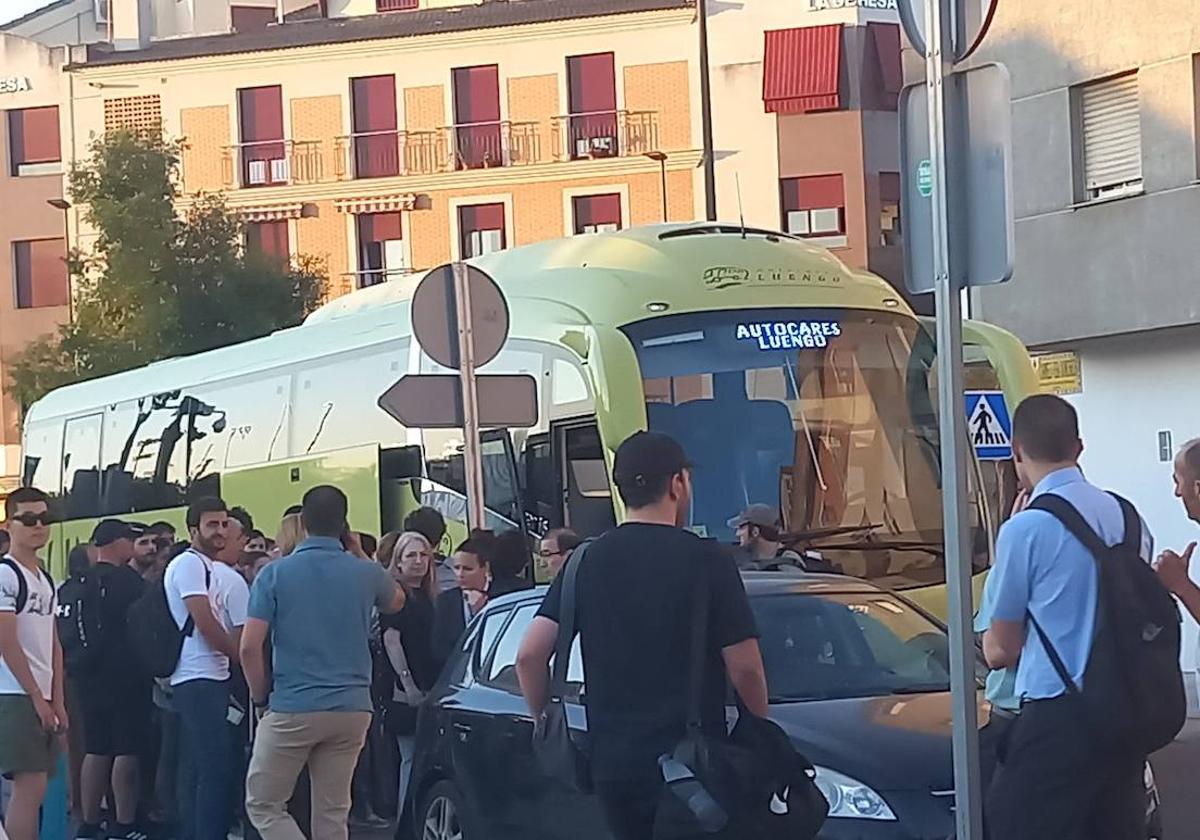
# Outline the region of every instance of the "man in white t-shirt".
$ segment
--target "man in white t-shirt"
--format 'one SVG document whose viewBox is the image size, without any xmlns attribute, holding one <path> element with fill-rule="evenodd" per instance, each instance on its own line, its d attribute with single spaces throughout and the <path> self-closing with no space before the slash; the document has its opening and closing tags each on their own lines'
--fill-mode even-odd
<svg viewBox="0 0 1200 840">
<path fill-rule="evenodd" d="M 55 587 L 43 570 L 38 552 L 49 542 L 51 518 L 46 495 L 33 487 L 22 487 L 10 494 L 5 501 L 6 527 L 11 539 L 10 550 L 0 567 L 0 773 L 11 777 L 14 784 L 4 827 L 12 840 L 37 840 L 39 811 L 57 759 L 57 736 L 67 729 L 68 718 L 65 710 L 62 655 L 55 630 Z"/>
<path fill-rule="evenodd" d="M 197 500 L 188 508 L 187 521 L 192 548 L 175 558 L 166 568 L 164 583 L 168 604 L 177 625 L 186 632 L 179 661 L 170 679 L 180 730 L 178 783 L 180 835 L 191 840 L 225 840 L 229 828 L 234 784 L 232 742 L 227 729 L 230 689 L 230 659 L 236 659 L 237 642 L 226 619 L 228 615 L 227 589 L 213 559 L 225 548 L 228 514 L 224 502 L 214 496 Z"/>
</svg>

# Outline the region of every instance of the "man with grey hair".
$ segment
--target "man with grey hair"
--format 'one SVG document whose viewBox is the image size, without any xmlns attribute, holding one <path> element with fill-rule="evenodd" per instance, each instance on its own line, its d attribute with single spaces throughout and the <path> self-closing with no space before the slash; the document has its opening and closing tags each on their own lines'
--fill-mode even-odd
<svg viewBox="0 0 1200 840">
<path fill-rule="evenodd" d="M 1192 540 L 1181 554 L 1171 550 L 1164 550 L 1157 559 L 1156 568 L 1162 581 L 1180 600 L 1193 617 L 1200 621 L 1200 587 L 1189 577 L 1189 565 L 1197 544 Z M 1182 502 L 1188 516 L 1193 522 L 1200 523 L 1200 437 L 1184 443 L 1177 454 L 1174 465 L 1175 494 Z"/>
</svg>

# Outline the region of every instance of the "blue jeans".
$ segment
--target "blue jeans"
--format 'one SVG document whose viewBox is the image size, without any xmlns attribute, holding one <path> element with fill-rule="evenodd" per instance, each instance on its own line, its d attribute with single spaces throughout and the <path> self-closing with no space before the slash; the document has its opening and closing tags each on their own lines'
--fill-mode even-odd
<svg viewBox="0 0 1200 840">
<path fill-rule="evenodd" d="M 179 837 L 183 840 L 226 840 L 232 819 L 232 800 L 234 788 L 232 742 L 226 722 L 230 696 L 229 681 L 197 679 L 174 686 L 174 704 L 179 723 Z"/>
</svg>

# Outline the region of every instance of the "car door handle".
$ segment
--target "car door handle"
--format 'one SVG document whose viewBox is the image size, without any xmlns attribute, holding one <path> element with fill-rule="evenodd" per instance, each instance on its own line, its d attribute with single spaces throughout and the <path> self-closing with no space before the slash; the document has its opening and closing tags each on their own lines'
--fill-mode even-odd
<svg viewBox="0 0 1200 840">
<path fill-rule="evenodd" d="M 452 725 L 453 729 L 459 733 L 468 734 L 472 731 L 472 727 L 468 724 L 460 722 L 454 722 Z"/>
</svg>

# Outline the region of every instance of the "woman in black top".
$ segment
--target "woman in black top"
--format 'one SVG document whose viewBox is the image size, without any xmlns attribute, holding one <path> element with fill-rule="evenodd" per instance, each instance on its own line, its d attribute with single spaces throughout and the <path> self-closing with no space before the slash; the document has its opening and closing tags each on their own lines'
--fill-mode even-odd
<svg viewBox="0 0 1200 840">
<path fill-rule="evenodd" d="M 451 657 L 458 641 L 470 620 L 486 606 L 489 598 L 489 587 L 492 581 L 491 568 L 491 536 L 481 532 L 476 532 L 459 546 L 452 556 L 451 563 L 457 586 L 442 593 L 436 601 L 433 636 L 433 654 L 439 668 Z"/>
<path fill-rule="evenodd" d="M 393 696 L 387 713 L 388 728 L 398 738 L 401 755 L 399 794 L 402 807 L 412 766 L 418 705 L 436 681 L 438 670 L 432 651 L 435 580 L 432 548 L 424 536 L 414 532 L 405 532 L 396 539 L 389 568 L 396 582 L 404 588 L 407 596 L 404 608 L 398 613 L 383 617 L 383 644 L 395 676 Z"/>
</svg>

